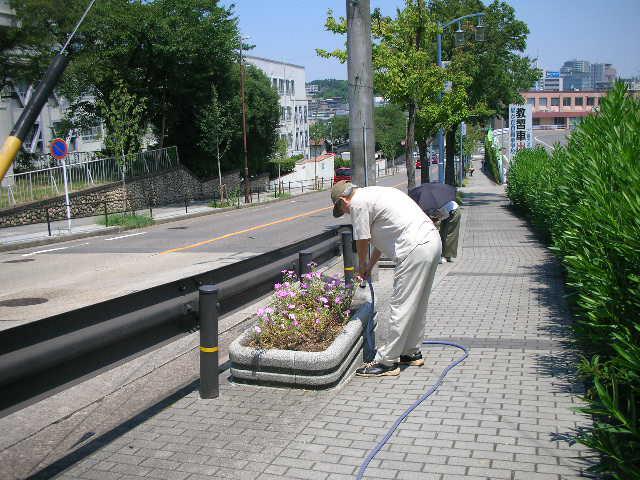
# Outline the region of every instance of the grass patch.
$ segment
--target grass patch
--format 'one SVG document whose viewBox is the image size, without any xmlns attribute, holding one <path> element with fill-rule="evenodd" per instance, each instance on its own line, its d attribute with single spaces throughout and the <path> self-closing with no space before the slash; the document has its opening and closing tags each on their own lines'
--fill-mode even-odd
<svg viewBox="0 0 640 480">
<path fill-rule="evenodd" d="M 128 229 L 139 228 L 145 227 L 155 223 L 153 219 L 147 215 L 127 214 L 112 214 L 108 216 L 108 224 L 105 223 L 105 216 L 98 217 L 97 222 L 98 224 L 108 226 L 121 226 Z"/>
<path fill-rule="evenodd" d="M 279 193 L 278 192 L 274 192 L 272 196 L 276 199 L 278 198 L 283 199 L 287 199 L 292 197 L 292 195 L 291 194 L 287 192 L 283 192 Z"/>
</svg>

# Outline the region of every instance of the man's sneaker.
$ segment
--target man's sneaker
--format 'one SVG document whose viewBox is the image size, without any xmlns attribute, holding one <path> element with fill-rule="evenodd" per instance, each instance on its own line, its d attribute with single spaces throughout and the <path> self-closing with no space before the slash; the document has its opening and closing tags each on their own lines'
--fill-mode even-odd
<svg viewBox="0 0 640 480">
<path fill-rule="evenodd" d="M 454 261 L 453 257 L 446 257 L 446 261 L 450 263 L 453 263 Z"/>
<path fill-rule="evenodd" d="M 418 352 L 413 354 L 407 355 L 401 355 L 399 363 L 400 365 L 417 366 L 424 366 L 424 361 L 421 352 Z"/>
<path fill-rule="evenodd" d="M 356 370 L 356 375 L 359 376 L 369 377 L 390 376 L 396 376 L 400 374 L 400 370 L 396 363 L 389 366 L 376 362 L 371 363 L 367 363 L 362 366 Z"/>
<path fill-rule="evenodd" d="M 439 264 L 443 264 L 447 262 L 445 258 L 446 257 L 441 257 L 440 262 L 439 260 Z"/>
</svg>

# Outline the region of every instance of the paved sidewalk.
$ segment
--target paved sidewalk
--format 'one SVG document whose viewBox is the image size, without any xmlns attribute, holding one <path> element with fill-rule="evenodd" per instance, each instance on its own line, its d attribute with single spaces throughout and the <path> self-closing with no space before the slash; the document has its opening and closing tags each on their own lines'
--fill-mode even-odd
<svg viewBox="0 0 640 480">
<path fill-rule="evenodd" d="M 465 196 L 469 203 L 464 207 L 461 256 L 456 262 L 440 266 L 430 306 L 427 338 L 457 341 L 470 347 L 470 358 L 451 372 L 439 390 L 412 413 L 370 465 L 364 478 L 453 480 L 459 478 L 471 479 L 554 480 L 578 478 L 584 465 L 581 459 L 589 453 L 582 447 L 568 443 L 566 434 L 589 421 L 570 409 L 578 404 L 580 385 L 573 378 L 574 355 L 568 344 L 570 320 L 562 298 L 562 284 L 558 268 L 547 250 L 539 244 L 523 222 L 508 210 L 503 188 L 493 184 L 477 169 Z M 269 479 L 353 479 L 362 461 L 396 419 L 409 406 L 434 383 L 440 373 L 460 352 L 450 347 L 424 347 L 426 366 L 405 368 L 400 376 L 377 379 L 349 378 L 339 388 L 321 392 L 246 386 L 229 383 L 228 372 L 222 373 L 219 399 L 201 400 L 196 391 L 189 391 L 151 409 L 109 434 L 86 445 L 83 457 L 56 478 L 133 480 L 143 478 L 200 480 L 206 478 Z M 381 324 L 388 318 L 388 299 L 392 285 L 392 271 L 381 269 L 376 287 Z"/>
</svg>

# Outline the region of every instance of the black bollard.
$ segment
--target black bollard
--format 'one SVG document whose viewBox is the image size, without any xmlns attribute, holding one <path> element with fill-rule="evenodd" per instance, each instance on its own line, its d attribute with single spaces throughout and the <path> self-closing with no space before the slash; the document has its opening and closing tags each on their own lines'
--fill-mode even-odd
<svg viewBox="0 0 640 480">
<path fill-rule="evenodd" d="M 343 257 L 344 271 L 344 275 L 345 283 L 349 284 L 353 283 L 354 271 L 355 270 L 354 263 L 354 253 L 352 247 L 352 231 L 343 231 L 341 234 Z"/>
<path fill-rule="evenodd" d="M 217 306 L 218 288 L 213 285 L 204 285 L 199 287 L 199 307 L 200 329 L 200 397 L 204 399 L 216 398 L 219 396 L 218 361 L 218 310 Z"/>
<path fill-rule="evenodd" d="M 313 253 L 310 251 L 300 251 L 299 254 L 298 268 L 299 276 L 301 276 L 304 274 L 308 273 L 312 270 L 309 265 L 313 259 Z"/>
<path fill-rule="evenodd" d="M 47 224 L 48 228 L 48 236 L 51 236 L 51 227 L 50 220 L 49 207 L 45 208 Z"/>
<path fill-rule="evenodd" d="M 105 199 L 104 204 L 104 208 L 105 222 L 105 226 L 108 227 L 108 215 L 107 202 Z"/>
</svg>

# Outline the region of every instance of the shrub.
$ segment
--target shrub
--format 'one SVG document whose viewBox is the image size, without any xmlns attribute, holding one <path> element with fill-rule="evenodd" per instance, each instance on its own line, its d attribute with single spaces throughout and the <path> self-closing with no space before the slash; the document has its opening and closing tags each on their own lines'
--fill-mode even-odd
<svg viewBox="0 0 640 480">
<path fill-rule="evenodd" d="M 487 136 L 485 139 L 484 150 L 484 165 L 493 181 L 497 183 L 502 183 L 498 162 L 499 161 L 498 153 L 494 145 L 492 140 Z"/>
<path fill-rule="evenodd" d="M 336 278 L 325 279 L 313 267 L 311 272 L 303 275 L 299 282 L 295 272 L 283 270 L 283 283 L 275 284 L 275 295 L 269 306 L 258 310 L 259 321 L 255 328 L 255 335 L 251 346 L 268 349 L 274 348 L 307 351 L 321 351 L 327 348 L 341 331 L 351 314 L 350 309 L 353 287 Z"/>
<path fill-rule="evenodd" d="M 110 214 L 108 217 L 108 226 L 113 226 L 117 225 L 126 228 L 142 228 L 151 225 L 155 223 L 153 219 L 147 215 L 125 214 Z M 105 225 L 105 217 L 97 217 L 97 224 Z"/>
<path fill-rule="evenodd" d="M 580 369 L 590 386 L 585 399 L 589 405 L 581 411 L 594 415 L 594 426 L 578 436 L 578 440 L 600 452 L 600 463 L 593 470 L 620 479 L 640 478 L 640 334 L 640 102 L 628 95 L 623 85 L 619 82 L 602 102 L 598 114 L 587 117 L 573 133 L 566 148 L 557 147 L 551 157 L 538 151 L 521 152 L 517 155 L 509 173 L 508 194 L 514 203 L 525 210 L 535 223 L 547 232 L 552 248 L 564 265 L 577 321 L 574 328 L 585 353 Z"/>
</svg>

